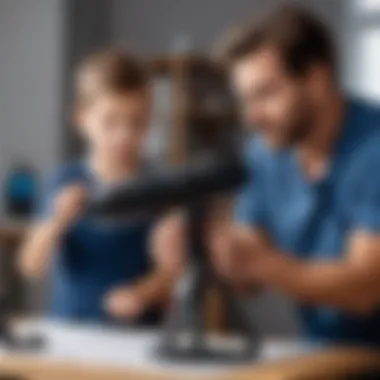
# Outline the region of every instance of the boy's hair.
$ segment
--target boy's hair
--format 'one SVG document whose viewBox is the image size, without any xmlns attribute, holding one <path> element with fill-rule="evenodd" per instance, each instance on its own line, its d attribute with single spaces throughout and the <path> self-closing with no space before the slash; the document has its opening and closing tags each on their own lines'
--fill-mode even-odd
<svg viewBox="0 0 380 380">
<path fill-rule="evenodd" d="M 335 69 L 335 56 L 334 47 L 328 30 L 322 21 L 313 14 L 296 5 L 284 5 L 274 9 L 266 14 L 241 26 L 229 33 L 219 46 L 217 53 L 223 64 L 228 68 L 241 59 L 257 51 L 264 46 L 272 46 L 278 51 L 289 74 L 299 76 L 306 74 L 312 63 L 323 63 Z"/>
<path fill-rule="evenodd" d="M 75 76 L 75 95 L 77 103 L 81 104 L 90 102 L 97 95 L 109 92 L 114 93 L 121 93 L 138 91 L 146 89 L 148 87 L 150 80 L 149 72 L 144 62 L 131 53 L 116 49 L 112 49 L 96 53 L 86 58 L 78 67 Z"/>
</svg>

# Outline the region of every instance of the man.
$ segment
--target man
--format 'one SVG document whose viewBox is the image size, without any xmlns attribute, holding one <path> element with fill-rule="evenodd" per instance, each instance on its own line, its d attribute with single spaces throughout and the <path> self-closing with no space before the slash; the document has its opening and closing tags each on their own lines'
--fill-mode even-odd
<svg viewBox="0 0 380 380">
<path fill-rule="evenodd" d="M 219 272 L 237 286 L 261 285 L 279 289 L 298 303 L 303 328 L 308 336 L 319 341 L 361 344 L 380 344 L 380 315 L 378 308 L 380 297 L 380 111 L 363 101 L 348 99 L 343 95 L 337 83 L 335 54 L 330 37 L 323 24 L 311 14 L 295 7 L 277 8 L 255 23 L 243 26 L 225 45 L 223 57 L 230 73 L 233 86 L 239 99 L 246 122 L 256 128 L 255 137 L 249 142 L 246 155 L 250 179 L 237 198 L 235 223 L 218 229 L 212 240 L 215 264 Z"/>
</svg>

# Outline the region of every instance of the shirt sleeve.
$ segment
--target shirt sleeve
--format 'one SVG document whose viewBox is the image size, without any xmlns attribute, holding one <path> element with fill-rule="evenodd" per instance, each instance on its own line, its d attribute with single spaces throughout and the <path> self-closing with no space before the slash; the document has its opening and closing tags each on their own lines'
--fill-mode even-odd
<svg viewBox="0 0 380 380">
<path fill-rule="evenodd" d="M 362 230 L 370 232 L 380 233 L 380 154 L 371 155 L 370 163 L 364 167 L 364 165 L 359 172 L 361 178 L 356 180 L 356 185 L 358 188 L 357 196 L 352 206 L 352 217 L 351 221 L 353 230 Z"/>
<path fill-rule="evenodd" d="M 47 219 L 51 215 L 52 211 L 53 200 L 62 185 L 62 180 L 60 174 L 56 173 L 50 176 L 45 182 L 42 187 L 37 204 L 35 215 L 36 220 L 43 220 Z"/>
<path fill-rule="evenodd" d="M 36 216 L 37 220 L 42 220 L 46 219 L 50 217 L 52 213 L 53 203 L 54 199 L 60 190 L 71 183 L 77 182 L 83 179 L 84 176 L 82 166 L 78 164 L 69 164 L 60 168 L 54 172 L 45 180 L 39 195 L 39 198 L 37 204 L 35 216 Z"/>
<path fill-rule="evenodd" d="M 357 230 L 365 230 L 371 232 L 376 232 L 380 233 L 380 181 L 375 181 L 371 180 L 369 186 L 365 189 L 363 189 L 363 193 L 358 200 L 356 205 L 354 208 L 354 214 L 352 220 L 353 224 L 353 228 Z"/>
<path fill-rule="evenodd" d="M 238 223 L 252 227 L 265 228 L 265 202 L 263 188 L 263 173 L 260 169 L 258 160 L 254 155 L 246 153 L 246 166 L 248 174 L 248 179 L 247 181 L 238 192 L 235 199 L 234 210 L 234 218 Z"/>
</svg>

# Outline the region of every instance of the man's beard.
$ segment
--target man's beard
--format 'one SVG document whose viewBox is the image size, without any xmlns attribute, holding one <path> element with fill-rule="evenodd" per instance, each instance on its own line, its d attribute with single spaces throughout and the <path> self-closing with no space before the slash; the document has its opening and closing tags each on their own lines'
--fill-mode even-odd
<svg viewBox="0 0 380 380">
<path fill-rule="evenodd" d="M 286 132 L 283 137 L 284 137 L 284 142 L 283 142 L 285 146 L 294 146 L 300 144 L 308 138 L 312 134 L 316 116 L 314 111 L 313 111 L 312 107 L 299 107 L 301 111 L 297 111 L 298 115 L 291 121 L 290 120 L 286 129 L 285 127 Z"/>
</svg>

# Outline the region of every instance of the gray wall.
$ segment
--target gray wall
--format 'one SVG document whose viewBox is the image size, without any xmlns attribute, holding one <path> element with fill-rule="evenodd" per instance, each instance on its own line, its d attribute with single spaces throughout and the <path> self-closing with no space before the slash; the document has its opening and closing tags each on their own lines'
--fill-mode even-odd
<svg viewBox="0 0 380 380">
<path fill-rule="evenodd" d="M 24 157 L 43 175 L 53 170 L 60 160 L 62 149 L 61 143 L 63 134 L 62 127 L 62 73 L 64 65 L 64 40 L 63 27 L 65 11 L 63 0 L 0 0 L 0 185 L 11 164 L 20 157 Z M 44 295 L 43 286 L 29 289 L 28 296 L 33 306 L 39 304 Z M 2 186 L 0 186 L 0 210 L 3 206 Z"/>
<path fill-rule="evenodd" d="M 174 36 L 182 35 L 190 37 L 194 50 L 207 52 L 214 43 L 229 26 L 237 24 L 248 18 L 256 12 L 260 12 L 281 2 L 277 0 L 161 0 L 157 1 L 145 0 L 110 0 L 112 4 L 112 23 L 111 30 L 113 42 L 129 45 L 147 54 L 156 54 L 170 51 L 174 40 Z M 298 2 L 311 8 L 321 15 L 330 26 L 339 43 L 344 39 L 342 14 L 345 0 L 304 0 Z"/>
<path fill-rule="evenodd" d="M 63 9 L 61 0 L 0 0 L 0 7 L 0 120 L 0 174 L 1 180 L 10 163 L 19 156 L 27 157 L 40 171 L 46 172 L 52 169 L 56 164 L 60 155 L 61 117 L 61 111 L 62 29 L 62 17 Z"/>
<path fill-rule="evenodd" d="M 72 85 L 73 72 L 77 64 L 87 55 L 102 48 L 107 47 L 110 42 L 111 15 L 112 7 L 108 0 L 64 0 L 66 5 L 65 22 L 65 44 L 64 48 L 65 60 L 65 65 L 63 75 L 65 84 L 64 89 L 64 108 L 66 116 L 64 123 L 66 129 L 65 137 L 62 145 L 64 152 L 64 156 L 71 158 L 76 155 L 81 151 L 81 145 L 75 133 L 73 133 L 74 129 L 67 115 L 71 115 Z"/>
</svg>

